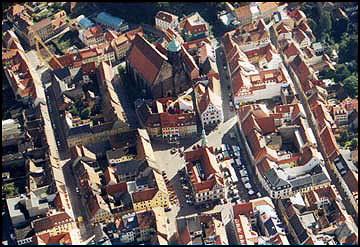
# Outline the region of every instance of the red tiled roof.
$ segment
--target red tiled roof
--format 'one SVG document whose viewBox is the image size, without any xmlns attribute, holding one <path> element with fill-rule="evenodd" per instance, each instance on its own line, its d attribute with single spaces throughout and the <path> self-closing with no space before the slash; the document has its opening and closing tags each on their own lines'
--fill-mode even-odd
<svg viewBox="0 0 360 247">
<path fill-rule="evenodd" d="M 106 192 L 111 195 L 115 195 L 117 193 L 127 192 L 127 186 L 126 182 L 121 182 L 123 183 L 111 184 L 107 185 L 106 188 Z"/>
<path fill-rule="evenodd" d="M 72 243 L 70 235 L 70 233 L 61 233 L 56 235 L 50 236 L 50 233 L 45 233 L 43 234 L 35 236 L 38 238 L 36 240 L 39 244 L 39 239 L 47 245 L 58 245 L 60 244 L 71 245 Z"/>
<path fill-rule="evenodd" d="M 269 133 L 271 133 L 275 131 L 275 122 L 273 117 L 269 116 L 269 117 L 260 118 L 256 118 L 256 122 L 257 122 L 262 131 L 262 134 L 265 135 Z"/>
<path fill-rule="evenodd" d="M 213 174 L 214 175 L 212 179 L 214 179 L 214 181 L 204 183 L 204 181 L 198 181 L 193 178 L 192 179 L 192 183 L 193 181 L 196 190 L 199 191 L 206 188 L 211 189 L 214 184 L 217 183 L 223 184 L 223 180 L 221 178 L 217 177 L 217 172 L 214 167 L 218 164 L 214 164 L 217 162 L 215 156 L 210 149 L 206 147 L 207 148 L 200 148 L 191 151 L 185 152 L 185 160 L 190 163 L 188 163 L 188 169 L 194 169 L 194 165 L 190 162 L 200 160 L 206 178 Z M 199 183 L 203 183 L 203 184 L 195 185 Z M 193 172 L 192 177 L 194 177 L 194 173 Z"/>
<path fill-rule="evenodd" d="M 344 176 L 344 179 L 349 188 L 352 193 L 357 195 L 358 191 L 358 173 L 350 169 Z"/>
<path fill-rule="evenodd" d="M 297 22 L 303 19 L 306 19 L 306 14 L 305 16 L 304 12 L 299 9 L 297 9 L 293 11 L 288 14 L 291 18 L 295 19 L 296 22 L 297 20 Z"/>
<path fill-rule="evenodd" d="M 203 42 L 210 44 L 212 43 L 210 42 L 209 38 L 205 37 L 206 38 L 203 38 L 191 41 L 185 42 L 183 45 L 186 50 L 187 50 L 200 47 Z"/>
<path fill-rule="evenodd" d="M 300 160 L 299 158 L 298 164 L 300 165 L 304 165 L 309 161 L 311 160 L 314 155 L 313 150 L 314 152 L 313 148 L 309 147 L 310 146 L 305 146 L 301 151 Z"/>
<path fill-rule="evenodd" d="M 154 47 L 150 43 L 137 34 L 129 51 L 127 59 L 130 64 L 135 68 L 135 70 L 143 76 L 145 80 L 151 83 L 155 80 L 157 75 L 159 72 L 162 65 L 167 58 L 163 55 Z"/>
<path fill-rule="evenodd" d="M 312 32 L 312 31 L 311 29 L 305 21 L 302 21 L 298 26 L 299 29 L 305 32 Z"/>
<path fill-rule="evenodd" d="M 252 84 L 251 84 L 249 79 L 240 72 L 233 77 L 232 84 L 232 90 L 234 95 L 237 96 L 240 94 L 240 89 L 244 88 L 251 88 Z"/>
<path fill-rule="evenodd" d="M 81 61 L 82 60 L 87 59 L 89 58 L 98 56 L 98 53 L 96 48 L 91 48 L 93 49 L 90 49 L 82 51 L 79 53 Z"/>
<path fill-rule="evenodd" d="M 191 25 L 189 21 L 187 20 L 186 20 L 184 26 L 184 30 L 185 28 L 186 32 L 188 32 L 192 34 L 195 34 L 205 32 L 208 30 L 207 27 L 208 26 L 204 23 L 195 25 Z"/>
<path fill-rule="evenodd" d="M 313 70 L 306 64 L 303 58 L 298 55 L 298 56 L 294 58 L 294 59 L 290 64 L 290 65 L 294 70 L 301 83 L 305 82 L 308 80 L 313 79 L 317 79 L 316 75 L 315 75 Z"/>
<path fill-rule="evenodd" d="M 291 42 L 290 44 L 284 52 L 284 53 L 288 59 L 289 58 L 292 56 L 295 56 L 301 54 L 301 50 L 298 47 L 294 42 Z"/>
<path fill-rule="evenodd" d="M 196 63 L 195 62 L 194 58 L 189 54 L 183 46 L 181 46 L 181 52 L 183 56 L 185 64 L 191 74 L 194 72 L 195 72 L 195 75 L 190 77 L 192 78 L 190 79 L 194 79 L 198 77 L 199 75 L 199 69 Z"/>
<path fill-rule="evenodd" d="M 7 14 L 12 17 L 13 17 L 19 14 L 24 10 L 25 10 L 25 7 L 23 5 L 17 4 L 13 4 L 15 5 L 12 5 L 8 11 L 8 13 Z"/>
<path fill-rule="evenodd" d="M 248 217 L 250 217 L 250 214 L 252 214 L 253 208 L 253 206 L 251 202 L 244 202 L 246 203 L 236 204 L 233 206 L 234 218 L 238 218 L 240 214 L 241 215 L 244 215 Z"/>
<path fill-rule="evenodd" d="M 249 111 L 253 110 L 254 106 L 252 105 L 246 105 L 239 107 L 238 111 L 239 117 L 240 122 L 242 122 L 247 114 L 248 114 Z"/>
<path fill-rule="evenodd" d="M 354 111 L 358 112 L 358 99 L 354 99 L 348 98 L 344 100 L 340 103 L 348 112 L 349 112 L 353 110 L 356 110 Z"/>
<path fill-rule="evenodd" d="M 276 31 L 278 35 L 283 33 L 287 33 L 291 32 L 291 30 L 285 23 L 281 23 L 280 25 L 276 27 Z"/>
<path fill-rule="evenodd" d="M 81 65 L 82 73 L 85 75 L 92 74 L 96 72 L 96 63 L 94 62 L 89 62 L 91 63 L 86 63 Z"/>
<path fill-rule="evenodd" d="M 119 36 L 115 33 L 115 32 L 111 30 L 107 30 L 104 34 L 104 37 L 106 41 L 111 41 Z"/>
<path fill-rule="evenodd" d="M 225 53 L 228 54 L 233 48 L 235 44 L 233 40 L 232 42 L 231 36 L 232 38 L 232 35 L 235 31 L 236 30 L 232 31 L 225 33 L 225 34 L 222 39 L 222 42 L 224 46 Z"/>
<path fill-rule="evenodd" d="M 299 43 L 303 42 L 307 37 L 308 39 L 308 37 L 305 33 L 305 32 L 299 29 L 298 29 L 294 31 L 293 34 L 293 38 Z"/>
<path fill-rule="evenodd" d="M 250 9 L 250 6 L 248 5 L 244 6 L 243 6 L 235 9 L 234 12 L 235 16 L 240 19 L 247 18 L 252 17 L 252 13 Z"/>
<path fill-rule="evenodd" d="M 195 192 L 207 191 L 211 190 L 214 186 L 216 184 L 223 184 L 223 179 L 216 174 L 211 178 L 211 179 L 199 182 L 193 184 Z"/>
<path fill-rule="evenodd" d="M 3 61 L 12 59 L 17 55 L 18 51 L 19 50 L 3 50 L 2 53 L 2 59 Z"/>
<path fill-rule="evenodd" d="M 330 128 L 326 126 L 321 132 L 320 137 L 323 143 L 324 149 L 325 147 L 325 152 L 328 157 L 333 160 L 339 153 L 339 151 L 334 134 L 333 133 Z"/>
<path fill-rule="evenodd" d="M 138 35 L 142 37 L 144 36 L 144 33 L 142 27 L 139 27 L 139 28 L 129 31 L 125 33 L 126 37 L 130 40 L 134 40 L 137 34 Z"/>
<path fill-rule="evenodd" d="M 162 112 L 164 113 L 160 113 L 160 120 L 161 126 L 162 128 L 173 127 L 185 126 L 194 125 L 195 123 L 195 114 L 193 113 L 186 113 L 174 114 L 170 114 L 167 112 Z"/>
<path fill-rule="evenodd" d="M 259 9 L 261 14 L 263 14 L 268 11 L 271 10 L 275 10 L 278 6 L 279 5 L 275 2 L 266 2 L 258 4 Z"/>
<path fill-rule="evenodd" d="M 144 201 L 148 201 L 151 200 L 155 196 L 158 191 L 158 189 L 154 188 L 150 189 L 149 189 L 142 191 L 134 192 L 132 195 L 134 204 L 135 203 Z"/>
<path fill-rule="evenodd" d="M 249 132 L 254 129 L 254 128 L 260 131 L 259 127 L 253 115 L 251 115 L 245 119 L 246 120 L 242 122 L 243 130 L 243 131 L 245 135 L 246 136 L 247 136 L 251 133 Z"/>
<path fill-rule="evenodd" d="M 103 31 L 102 27 L 99 25 L 92 27 L 84 31 L 84 35 L 87 39 L 94 38 L 101 36 L 104 34 Z"/>
<path fill-rule="evenodd" d="M 198 104 L 200 114 L 202 114 L 207 108 L 210 103 L 211 103 L 215 106 L 218 106 L 219 104 L 218 99 L 216 99 L 216 96 L 212 90 L 208 87 L 205 89 L 205 93 L 202 95 L 201 96 L 200 100 Z"/>
<path fill-rule="evenodd" d="M 252 153 L 255 155 L 263 148 L 263 144 L 262 146 L 260 142 L 261 135 L 255 130 L 251 130 L 249 134 L 246 138 L 247 140 L 250 145 Z"/>
<path fill-rule="evenodd" d="M 179 243 L 183 245 L 188 245 L 191 241 L 191 237 L 187 226 L 185 226 L 183 230 L 180 234 L 178 232 L 179 236 Z"/>
<path fill-rule="evenodd" d="M 261 162 L 256 165 L 261 175 L 263 175 L 263 176 L 273 168 L 270 165 L 269 160 L 270 159 L 266 158 L 261 161 Z"/>
<path fill-rule="evenodd" d="M 162 11 L 160 11 L 156 14 L 155 18 L 165 21 L 169 23 L 171 23 L 175 21 L 178 17 L 170 13 Z"/>
<path fill-rule="evenodd" d="M 52 229 L 54 227 L 67 223 L 71 222 L 74 220 L 65 212 L 61 212 L 53 215 L 48 216 L 37 220 L 34 220 L 33 223 L 34 229 L 36 233 L 48 230 L 48 229 Z"/>
</svg>

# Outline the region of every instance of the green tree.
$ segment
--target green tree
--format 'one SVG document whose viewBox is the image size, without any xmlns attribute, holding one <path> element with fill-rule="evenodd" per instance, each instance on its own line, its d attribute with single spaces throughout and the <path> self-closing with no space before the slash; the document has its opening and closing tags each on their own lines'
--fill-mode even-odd
<svg viewBox="0 0 360 247">
<path fill-rule="evenodd" d="M 325 12 L 323 10 L 321 16 L 320 14 L 319 25 L 319 30 L 321 34 L 322 37 L 323 35 L 323 34 L 327 33 L 331 30 L 332 24 L 331 17 L 329 12 Z"/>
<path fill-rule="evenodd" d="M 348 77 L 343 81 L 343 85 L 345 90 L 349 95 L 350 97 L 354 98 L 358 93 L 358 77 L 354 75 L 352 75 Z"/>
<path fill-rule="evenodd" d="M 85 108 L 80 114 L 80 118 L 83 119 L 88 119 L 91 113 L 91 110 L 89 108 Z"/>
<path fill-rule="evenodd" d="M 341 41 L 339 45 L 339 63 L 352 62 L 350 61 L 355 60 L 357 61 L 358 57 L 357 58 L 358 46 L 358 38 L 357 34 L 349 35 L 348 33 L 344 33 L 342 37 Z"/>
<path fill-rule="evenodd" d="M 342 35 L 348 31 L 349 22 L 347 18 L 340 18 L 339 20 L 331 22 L 333 23 L 332 32 L 332 37 L 334 38 L 335 42 L 337 42 L 341 41 L 341 39 Z"/>
<path fill-rule="evenodd" d="M 70 113 L 74 116 L 79 116 L 79 112 L 75 104 L 72 104 L 70 108 Z"/>
<path fill-rule="evenodd" d="M 308 18 L 308 24 L 312 31 L 313 29 L 313 31 L 317 30 L 317 24 L 312 18 Z"/>
<path fill-rule="evenodd" d="M 13 196 L 18 194 L 18 188 L 14 186 L 14 183 L 7 183 L 9 184 L 5 184 L 3 187 L 3 191 L 6 192 L 4 193 L 10 196 Z"/>
<path fill-rule="evenodd" d="M 344 145 L 349 139 L 349 134 L 347 130 L 343 131 L 340 133 L 340 136 L 338 140 L 341 146 L 345 146 Z"/>
<path fill-rule="evenodd" d="M 351 149 L 351 150 L 355 150 L 358 149 L 358 138 L 356 137 L 354 138 L 353 138 L 351 142 L 351 147 L 350 145 Z"/>
<path fill-rule="evenodd" d="M 344 80 L 351 75 L 351 73 L 348 69 L 346 65 L 342 64 L 338 64 L 340 65 L 337 65 L 336 70 L 336 76 L 335 74 L 336 81 L 342 81 Z"/>
</svg>

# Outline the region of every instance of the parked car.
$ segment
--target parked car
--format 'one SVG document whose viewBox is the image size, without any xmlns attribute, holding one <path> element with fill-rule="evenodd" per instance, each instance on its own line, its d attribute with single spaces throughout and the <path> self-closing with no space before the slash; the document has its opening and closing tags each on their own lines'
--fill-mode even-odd
<svg viewBox="0 0 360 247">
<path fill-rule="evenodd" d="M 164 211 L 167 212 L 171 211 L 171 208 L 165 208 Z"/>
</svg>

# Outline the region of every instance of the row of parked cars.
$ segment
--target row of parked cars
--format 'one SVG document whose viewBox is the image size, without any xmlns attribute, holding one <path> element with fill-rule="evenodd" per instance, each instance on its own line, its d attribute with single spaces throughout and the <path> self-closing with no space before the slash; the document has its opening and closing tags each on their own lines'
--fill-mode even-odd
<svg viewBox="0 0 360 247">
<path fill-rule="evenodd" d="M 186 199 L 186 203 L 189 205 L 193 205 L 194 203 L 194 199 L 192 194 L 191 185 L 187 175 L 183 169 L 181 170 L 179 170 L 180 179 L 181 183 L 181 186 L 184 192 Z"/>
<path fill-rule="evenodd" d="M 246 189 L 249 196 L 252 196 L 256 194 L 258 197 L 262 197 L 260 192 L 255 192 L 252 185 L 251 185 L 250 181 L 246 167 L 242 161 L 240 154 L 240 146 L 234 145 L 231 146 L 227 144 L 222 144 L 221 147 L 222 153 L 224 158 L 230 157 L 232 167 L 239 172 L 239 178 L 236 174 L 236 178 L 233 178 L 234 182 L 241 180 L 241 181 Z M 237 196 L 237 189 L 233 188 L 234 189 L 230 189 L 229 195 L 231 194 L 233 197 L 234 202 L 238 199 Z M 230 174 L 227 175 L 230 176 Z"/>
</svg>

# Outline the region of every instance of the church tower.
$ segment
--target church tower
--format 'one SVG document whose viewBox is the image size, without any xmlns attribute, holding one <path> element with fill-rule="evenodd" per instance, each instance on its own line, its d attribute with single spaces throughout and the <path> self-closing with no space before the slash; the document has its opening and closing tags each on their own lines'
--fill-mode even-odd
<svg viewBox="0 0 360 247">
<path fill-rule="evenodd" d="M 203 128 L 202 132 L 201 143 L 201 147 L 204 148 L 208 146 L 208 142 L 206 136 L 205 129 Z"/>
<path fill-rule="evenodd" d="M 168 47 L 168 58 L 171 65 L 175 66 L 181 63 L 181 57 L 180 53 L 181 47 L 179 43 L 174 39 L 173 39 L 169 42 Z"/>
<path fill-rule="evenodd" d="M 183 63 L 183 59 L 181 51 L 181 46 L 177 40 L 173 39 L 169 42 L 169 43 L 167 51 L 168 53 L 168 58 L 169 62 L 172 66 L 172 73 L 173 85 L 172 92 L 173 96 L 177 95 L 177 94 L 181 93 L 188 88 L 183 84 L 187 82 L 187 81 L 184 64 Z"/>
</svg>

